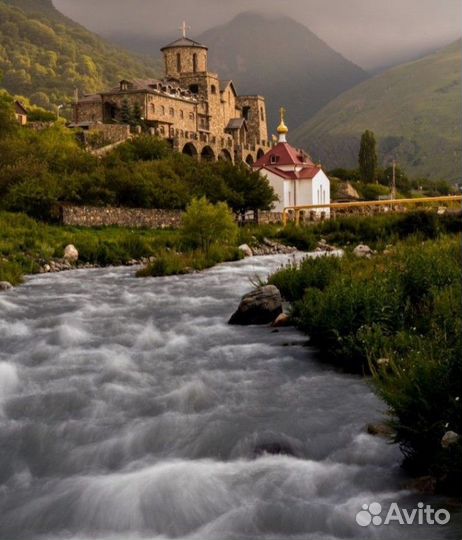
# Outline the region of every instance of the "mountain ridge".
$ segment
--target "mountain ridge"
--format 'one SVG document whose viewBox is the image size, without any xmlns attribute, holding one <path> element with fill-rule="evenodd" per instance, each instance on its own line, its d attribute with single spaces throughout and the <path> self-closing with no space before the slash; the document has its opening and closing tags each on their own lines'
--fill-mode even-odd
<svg viewBox="0 0 462 540">
<path fill-rule="evenodd" d="M 129 53 L 87 30 L 58 11 L 49 0 L 0 0 L 0 71 L 3 75 L 1 83 L 9 92 L 29 97 L 34 104 L 47 107 L 71 101 L 75 88 L 84 93 L 101 91 L 125 77 L 156 77 L 160 71 L 156 63 Z"/>
<path fill-rule="evenodd" d="M 328 168 L 356 166 L 361 133 L 369 128 L 377 135 L 381 165 L 387 165 L 395 157 L 411 176 L 425 176 L 455 181 L 461 179 L 461 137 L 459 125 L 462 111 L 460 74 L 462 39 L 417 60 L 394 67 L 348 90 L 333 100 L 296 130 L 290 133 L 290 140 L 295 144 L 308 149 L 317 160 L 321 160 Z"/>
</svg>

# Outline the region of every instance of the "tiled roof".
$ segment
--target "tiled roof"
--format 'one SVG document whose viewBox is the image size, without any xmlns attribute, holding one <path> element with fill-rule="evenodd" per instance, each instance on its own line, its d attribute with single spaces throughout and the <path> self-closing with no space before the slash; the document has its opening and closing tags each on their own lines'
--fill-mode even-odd
<svg viewBox="0 0 462 540">
<path fill-rule="evenodd" d="M 291 171 L 286 171 L 274 166 L 269 165 L 269 166 L 260 167 L 259 170 L 263 169 L 273 173 L 280 177 L 284 179 L 290 180 L 299 179 L 313 179 L 322 169 L 319 167 L 314 165 L 305 167 L 299 171 L 289 170 Z"/>
<path fill-rule="evenodd" d="M 207 49 L 208 48 L 204 45 L 200 43 L 185 37 L 182 37 L 163 47 L 161 50 L 162 51 L 169 48 L 182 47 L 190 47 Z"/>
<path fill-rule="evenodd" d="M 259 168 L 270 166 L 301 165 L 314 166 L 307 154 L 300 150 L 298 150 L 285 142 L 280 142 L 263 156 L 255 162 L 254 167 Z"/>
</svg>

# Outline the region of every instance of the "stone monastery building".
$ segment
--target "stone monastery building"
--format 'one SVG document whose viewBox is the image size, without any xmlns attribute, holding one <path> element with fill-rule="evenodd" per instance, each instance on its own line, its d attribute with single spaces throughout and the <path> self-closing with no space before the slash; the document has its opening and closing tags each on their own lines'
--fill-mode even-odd
<svg viewBox="0 0 462 540">
<path fill-rule="evenodd" d="M 162 48 L 165 62 L 165 77 L 160 80 L 122 80 L 117 87 L 101 93 L 82 97 L 75 103 L 75 125 L 86 126 L 97 123 L 110 124 L 123 122 L 124 110 L 136 110 L 151 134 L 167 139 L 177 151 L 208 160 L 224 159 L 234 161 L 244 161 L 250 165 L 262 157 L 271 147 L 268 135 L 265 99 L 257 95 L 239 96 L 232 81 L 219 79 L 218 74 L 208 71 L 208 50 L 206 46 L 186 37 L 186 26 L 184 22 L 182 37 Z"/>
</svg>

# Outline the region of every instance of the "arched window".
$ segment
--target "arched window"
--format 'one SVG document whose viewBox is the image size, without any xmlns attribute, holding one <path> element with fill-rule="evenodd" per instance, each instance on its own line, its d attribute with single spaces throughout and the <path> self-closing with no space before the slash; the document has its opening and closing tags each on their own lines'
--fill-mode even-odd
<svg viewBox="0 0 462 540">
<path fill-rule="evenodd" d="M 165 115 L 165 106 L 161 106 L 161 111 L 162 115 Z"/>
<path fill-rule="evenodd" d="M 182 69 L 181 58 L 181 54 L 179 53 L 178 52 L 176 56 L 177 68 L 177 72 L 181 73 Z"/>
<path fill-rule="evenodd" d="M 212 94 L 216 94 L 216 87 L 215 85 L 211 85 L 211 92 Z"/>
<path fill-rule="evenodd" d="M 195 52 L 193 55 L 193 72 L 196 73 L 197 71 L 198 66 L 197 63 L 197 55 Z"/>
<path fill-rule="evenodd" d="M 262 106 L 260 109 L 261 122 L 262 121 L 266 120 L 265 119 L 264 114 L 264 110 Z"/>
</svg>

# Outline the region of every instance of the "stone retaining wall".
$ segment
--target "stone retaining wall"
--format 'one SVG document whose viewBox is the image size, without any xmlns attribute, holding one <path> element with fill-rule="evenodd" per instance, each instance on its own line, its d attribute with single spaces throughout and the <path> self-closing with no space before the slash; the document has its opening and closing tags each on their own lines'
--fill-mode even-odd
<svg viewBox="0 0 462 540">
<path fill-rule="evenodd" d="M 61 207 L 61 221 L 63 225 L 79 226 L 86 227 L 111 226 L 119 226 L 135 228 L 151 228 L 155 229 L 172 228 L 179 228 L 181 221 L 182 212 L 174 210 L 148 209 L 123 208 L 115 207 L 104 207 L 74 206 L 66 205 Z"/>
</svg>

